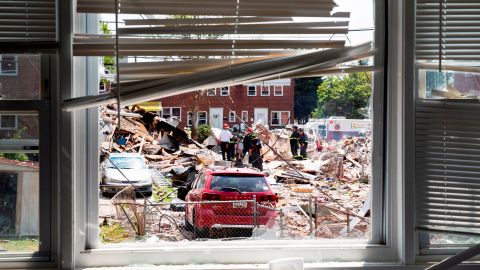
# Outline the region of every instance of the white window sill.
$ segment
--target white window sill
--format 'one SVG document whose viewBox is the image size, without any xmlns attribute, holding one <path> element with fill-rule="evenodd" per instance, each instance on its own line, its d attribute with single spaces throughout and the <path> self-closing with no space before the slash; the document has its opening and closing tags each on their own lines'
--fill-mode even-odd
<svg viewBox="0 0 480 270">
<path fill-rule="evenodd" d="M 210 264 L 196 265 L 190 264 L 188 265 L 134 265 L 123 267 L 108 267 L 86 268 L 82 268 L 81 270 L 135 270 L 139 269 L 140 270 L 268 270 L 268 264 Z M 373 269 L 377 270 L 381 269 L 416 270 L 423 270 L 430 265 L 419 265 L 407 266 L 396 263 L 376 263 L 354 262 L 349 263 L 316 263 L 310 264 L 308 263 L 304 264 L 304 269 L 307 270 L 350 269 L 367 269 L 365 270 Z"/>
</svg>

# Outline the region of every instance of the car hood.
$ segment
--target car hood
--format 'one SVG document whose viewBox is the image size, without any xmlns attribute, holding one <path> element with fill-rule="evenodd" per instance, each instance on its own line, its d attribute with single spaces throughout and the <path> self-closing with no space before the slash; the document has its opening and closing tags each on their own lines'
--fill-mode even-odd
<svg viewBox="0 0 480 270">
<path fill-rule="evenodd" d="M 118 170 L 114 168 L 107 168 L 105 172 L 105 176 L 108 178 L 118 180 L 125 181 L 129 180 L 130 181 L 140 181 L 144 182 L 153 180 L 150 171 L 147 169 L 121 169 L 120 168 L 121 172 Z M 126 177 L 127 179 L 124 178 Z"/>
</svg>

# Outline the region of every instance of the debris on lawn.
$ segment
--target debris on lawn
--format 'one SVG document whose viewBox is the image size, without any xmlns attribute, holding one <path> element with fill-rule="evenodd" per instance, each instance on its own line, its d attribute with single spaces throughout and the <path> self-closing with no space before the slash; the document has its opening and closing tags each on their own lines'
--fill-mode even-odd
<svg viewBox="0 0 480 270">
<path fill-rule="evenodd" d="M 276 206 L 280 211 L 276 223 L 281 224 L 282 238 L 333 238 L 346 237 L 365 238 L 369 237 L 371 158 L 371 138 L 369 133 L 362 137 L 351 137 L 338 141 L 327 141 L 319 140 L 321 148 L 314 143 L 307 150 L 307 160 L 293 160 L 290 150 L 289 142 L 290 130 L 286 129 L 269 130 L 266 126 L 256 125 L 255 129 L 263 144 L 262 153 L 264 161 L 264 172 L 278 199 Z M 171 207 L 159 207 L 161 212 L 151 225 L 147 219 L 152 219 L 151 214 L 147 218 L 143 212 L 147 208 L 145 200 L 136 200 L 131 190 L 116 195 L 111 201 L 115 205 L 117 222 L 125 226 L 138 235 L 147 235 L 150 242 L 159 240 L 178 241 L 191 238 L 183 228 L 185 205 L 184 199 L 199 169 L 205 166 L 217 165 L 232 166 L 230 162 L 222 162 L 222 157 L 217 151 L 219 129 L 212 128 L 212 134 L 202 144 L 191 139 L 187 133 L 170 122 L 150 112 L 146 112 L 137 106 L 133 111 L 122 107 L 120 130 L 116 126 L 118 114 L 115 105 L 100 107 L 99 127 L 101 138 L 100 146 L 102 163 L 108 153 L 119 152 L 133 152 L 143 154 L 153 173 L 154 186 L 163 188 L 154 189 L 155 202 L 173 202 Z"/>
</svg>

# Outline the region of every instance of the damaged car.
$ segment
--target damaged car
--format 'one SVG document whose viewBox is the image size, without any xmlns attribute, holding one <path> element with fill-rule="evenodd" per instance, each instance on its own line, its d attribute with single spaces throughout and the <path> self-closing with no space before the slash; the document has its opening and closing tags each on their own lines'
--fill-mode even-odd
<svg viewBox="0 0 480 270">
<path fill-rule="evenodd" d="M 134 186 L 137 192 L 141 192 L 146 196 L 152 196 L 152 175 L 145 161 L 144 156 L 136 153 L 111 153 L 102 165 L 100 188 L 102 195 L 106 196 L 113 195 L 127 186 Z"/>
<path fill-rule="evenodd" d="M 196 236 L 201 238 L 208 237 L 211 231 L 220 229 L 222 230 L 231 229 L 235 231 L 245 230 L 251 233 L 254 228 L 261 225 L 266 226 L 272 225 L 276 216 L 275 206 L 276 202 L 276 195 L 272 190 L 264 174 L 256 170 L 245 168 L 206 168 L 199 173 L 186 197 L 186 203 L 185 223 L 188 229 L 193 230 Z"/>
</svg>

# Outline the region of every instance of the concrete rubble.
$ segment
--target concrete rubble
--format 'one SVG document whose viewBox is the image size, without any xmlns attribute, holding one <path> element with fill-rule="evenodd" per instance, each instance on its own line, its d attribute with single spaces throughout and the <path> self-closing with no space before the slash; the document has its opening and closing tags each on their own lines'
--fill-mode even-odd
<svg viewBox="0 0 480 270">
<path fill-rule="evenodd" d="M 322 151 L 318 151 L 316 147 L 310 147 L 307 152 L 308 160 L 293 160 L 290 152 L 289 143 L 290 130 L 286 129 L 269 130 L 266 126 L 257 125 L 256 130 L 263 144 L 268 146 L 262 148 L 264 160 L 264 172 L 278 198 L 277 208 L 282 213 L 276 223 L 282 223 L 281 238 L 369 238 L 371 159 L 371 138 L 368 134 L 364 137 L 346 138 L 340 141 L 321 141 Z M 153 172 L 154 184 L 160 187 L 172 187 L 176 189 L 175 201 L 180 204 L 188 191 L 188 186 L 195 178 L 195 174 L 201 167 L 222 163 L 220 154 L 215 152 L 218 130 L 213 129 L 213 135 L 201 144 L 189 138 L 188 134 L 165 119 L 140 109 L 130 110 L 122 107 L 120 128 L 117 127 L 117 110 L 114 105 L 100 107 L 99 116 L 101 162 L 110 152 L 133 152 L 142 153 Z M 149 241 L 179 241 L 192 238 L 183 228 L 183 205 L 171 208 L 162 208 L 162 217 L 149 215 L 148 219 L 159 219 L 155 222 L 144 224 Z M 162 200 L 173 197 L 163 190 L 163 194 L 153 194 Z M 164 214 L 168 212 L 168 218 L 162 218 Z"/>
</svg>

